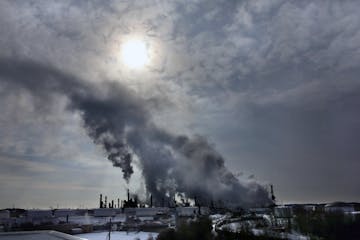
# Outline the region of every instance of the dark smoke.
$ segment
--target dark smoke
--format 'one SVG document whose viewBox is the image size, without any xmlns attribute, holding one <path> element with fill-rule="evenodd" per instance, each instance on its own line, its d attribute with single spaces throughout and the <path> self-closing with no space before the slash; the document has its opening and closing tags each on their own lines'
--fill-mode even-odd
<svg viewBox="0 0 360 240">
<path fill-rule="evenodd" d="M 20 88 L 47 103 L 57 104 L 51 100 L 59 96 L 66 96 L 68 100 L 68 110 L 80 112 L 86 131 L 95 143 L 103 147 L 114 166 L 122 169 L 124 180 L 129 181 L 133 172 L 132 162 L 135 155 L 139 160 L 148 193 L 152 194 L 154 202 L 160 203 L 164 199 L 171 199 L 176 194 L 190 198 L 196 198 L 204 202 L 215 201 L 222 201 L 227 204 L 246 206 L 270 203 L 267 191 L 264 187 L 255 182 L 241 182 L 225 167 L 223 158 L 206 139 L 200 136 L 195 136 L 191 138 L 187 136 L 177 136 L 157 127 L 152 121 L 144 100 L 137 97 L 129 90 L 117 82 L 103 82 L 99 84 L 93 84 L 47 66 L 31 62 L 8 59 L 0 59 L 0 84 L 10 90 L 15 87 Z"/>
</svg>

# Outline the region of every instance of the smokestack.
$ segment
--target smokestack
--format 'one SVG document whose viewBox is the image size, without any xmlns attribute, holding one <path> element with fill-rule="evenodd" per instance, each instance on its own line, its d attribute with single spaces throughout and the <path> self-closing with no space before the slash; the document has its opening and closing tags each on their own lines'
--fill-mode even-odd
<svg viewBox="0 0 360 240">
<path fill-rule="evenodd" d="M 130 199 L 130 192 L 128 188 L 127 190 L 127 199 L 128 203 Z"/>
<path fill-rule="evenodd" d="M 105 196 L 105 199 L 104 208 L 107 208 L 107 196 Z"/>
<path fill-rule="evenodd" d="M 103 206 L 102 198 L 102 194 L 100 194 L 99 207 L 102 208 Z"/>
<path fill-rule="evenodd" d="M 273 185 L 272 184 L 270 185 L 271 191 L 271 197 L 272 201 L 276 201 L 274 200 L 276 199 L 274 194 Z"/>
<path fill-rule="evenodd" d="M 120 208 L 120 199 L 118 197 L 117 202 L 117 208 Z"/>
<path fill-rule="evenodd" d="M 114 208 L 114 200 L 112 200 L 111 204 L 111 208 Z"/>
<path fill-rule="evenodd" d="M 150 196 L 150 207 L 154 206 L 153 205 L 153 199 L 151 194 Z"/>
</svg>

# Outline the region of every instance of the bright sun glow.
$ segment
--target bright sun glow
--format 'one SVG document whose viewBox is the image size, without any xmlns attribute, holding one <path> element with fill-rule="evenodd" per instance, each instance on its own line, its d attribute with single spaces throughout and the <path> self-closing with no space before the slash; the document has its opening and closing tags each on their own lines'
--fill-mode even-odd
<svg viewBox="0 0 360 240">
<path fill-rule="evenodd" d="M 148 61 L 148 57 L 147 50 L 145 42 L 144 42 L 140 40 L 130 40 L 122 45 L 121 52 L 122 60 L 127 67 L 131 68 L 135 68 L 137 69 L 143 67 Z"/>
</svg>

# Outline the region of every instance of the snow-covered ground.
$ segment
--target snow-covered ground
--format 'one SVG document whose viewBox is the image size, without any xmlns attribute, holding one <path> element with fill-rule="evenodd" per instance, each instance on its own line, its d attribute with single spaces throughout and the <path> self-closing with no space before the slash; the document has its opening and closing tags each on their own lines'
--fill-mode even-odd
<svg viewBox="0 0 360 240">
<path fill-rule="evenodd" d="M 148 240 L 153 239 L 155 240 L 158 234 L 159 233 L 139 232 L 127 232 L 129 233 L 122 231 L 120 232 L 118 231 L 114 232 L 111 232 L 111 240 L 133 240 L 137 239 L 142 240 Z M 78 237 L 90 240 L 104 240 L 108 239 L 108 232 L 94 232 L 96 233 L 91 233 L 81 234 L 75 235 Z"/>
</svg>

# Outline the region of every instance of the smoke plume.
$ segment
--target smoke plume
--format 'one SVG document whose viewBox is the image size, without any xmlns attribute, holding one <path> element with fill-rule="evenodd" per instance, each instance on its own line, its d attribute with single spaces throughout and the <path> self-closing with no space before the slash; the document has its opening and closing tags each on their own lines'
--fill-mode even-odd
<svg viewBox="0 0 360 240">
<path fill-rule="evenodd" d="M 206 139 L 200 136 L 187 136 L 175 135 L 157 127 L 154 123 L 143 99 L 139 98 L 119 82 L 102 82 L 101 85 L 82 80 L 74 76 L 62 72 L 51 67 L 32 62 L 9 59 L 0 59 L 0 86 L 7 89 L 20 88 L 48 104 L 57 104 L 51 100 L 59 96 L 65 96 L 68 101 L 67 110 L 76 111 L 81 115 L 85 129 L 95 144 L 101 145 L 106 152 L 108 158 L 115 167 L 121 168 L 125 180 L 129 181 L 133 172 L 132 161 L 139 160 L 148 193 L 153 195 L 154 202 L 160 203 L 164 199 L 171 199 L 177 194 L 183 197 L 194 198 L 204 202 L 215 201 L 221 201 L 227 204 L 242 206 L 247 206 L 271 203 L 264 187 L 254 181 L 242 182 L 231 173 L 225 166 L 223 158 Z"/>
</svg>

